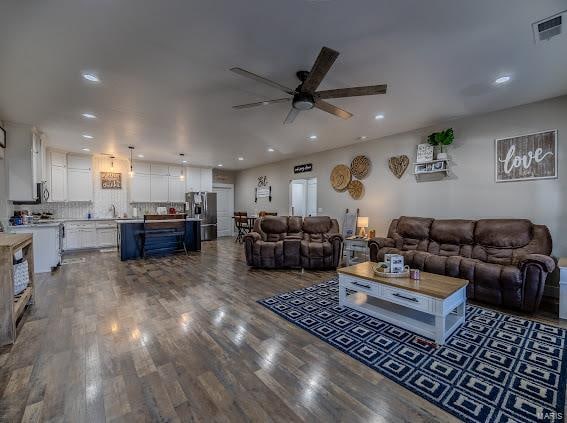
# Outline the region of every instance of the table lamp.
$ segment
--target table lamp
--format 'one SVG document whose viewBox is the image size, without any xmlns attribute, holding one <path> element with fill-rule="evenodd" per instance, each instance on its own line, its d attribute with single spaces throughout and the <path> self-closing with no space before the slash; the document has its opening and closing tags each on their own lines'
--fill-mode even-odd
<svg viewBox="0 0 567 423">
<path fill-rule="evenodd" d="M 365 229 L 369 226 L 369 218 L 367 217 L 358 217 L 357 220 L 357 225 L 360 229 L 359 235 L 362 237 L 366 237 L 366 233 Z"/>
</svg>

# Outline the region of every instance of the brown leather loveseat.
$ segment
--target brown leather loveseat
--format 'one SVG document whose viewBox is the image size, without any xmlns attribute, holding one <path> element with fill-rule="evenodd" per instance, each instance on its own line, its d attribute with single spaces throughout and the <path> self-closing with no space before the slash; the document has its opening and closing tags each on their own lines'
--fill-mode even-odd
<svg viewBox="0 0 567 423">
<path fill-rule="evenodd" d="M 331 269 L 337 267 L 341 258 L 342 237 L 339 233 L 339 226 L 336 220 L 326 216 L 308 217 L 304 218 L 293 216 L 268 216 L 256 220 L 253 231 L 245 235 L 244 240 L 247 265 L 262 268 L 268 268 L 301 267 L 311 269 Z"/>
<path fill-rule="evenodd" d="M 552 241 L 548 228 L 542 225 L 534 225 L 531 221 L 522 219 L 444 220 L 435 220 L 431 218 L 411 217 L 403 216 L 392 221 L 386 238 L 375 238 L 369 241 L 370 257 L 372 261 L 382 261 L 386 253 L 402 254 L 408 265 L 428 272 L 466 279 L 470 282 L 466 290 L 468 298 L 495 305 L 531 312 L 536 311 L 541 300 L 547 275 L 555 269 L 556 263 L 551 257 Z"/>
</svg>

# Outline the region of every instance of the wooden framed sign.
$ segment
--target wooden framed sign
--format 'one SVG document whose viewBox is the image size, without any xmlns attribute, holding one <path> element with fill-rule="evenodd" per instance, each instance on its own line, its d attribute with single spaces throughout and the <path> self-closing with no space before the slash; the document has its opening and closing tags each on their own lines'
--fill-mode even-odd
<svg viewBox="0 0 567 423">
<path fill-rule="evenodd" d="M 101 189 L 121 189 L 121 173 L 107 172 L 101 172 Z"/>
<path fill-rule="evenodd" d="M 495 140 L 495 170 L 496 182 L 501 182 L 557 178 L 557 130 L 551 130 L 542 132 Z"/>
</svg>

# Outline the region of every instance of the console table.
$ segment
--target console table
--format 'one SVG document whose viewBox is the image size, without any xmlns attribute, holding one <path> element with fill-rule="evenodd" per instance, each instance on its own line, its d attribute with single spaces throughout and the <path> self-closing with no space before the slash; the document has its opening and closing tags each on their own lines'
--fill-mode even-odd
<svg viewBox="0 0 567 423">
<path fill-rule="evenodd" d="M 3 269 L 0 273 L 0 346 L 14 343 L 16 338 L 16 323 L 27 305 L 32 303 L 34 298 L 34 269 L 33 246 L 33 234 L 0 234 L 0 269 Z M 28 265 L 29 283 L 26 289 L 15 297 L 14 292 L 14 288 L 13 261 L 14 255 L 18 250 L 22 250 L 23 256 Z"/>
</svg>

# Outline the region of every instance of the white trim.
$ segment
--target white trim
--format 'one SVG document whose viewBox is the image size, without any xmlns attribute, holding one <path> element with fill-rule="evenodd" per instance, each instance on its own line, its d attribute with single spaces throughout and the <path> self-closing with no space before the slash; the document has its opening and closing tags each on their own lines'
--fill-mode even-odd
<svg viewBox="0 0 567 423">
<path fill-rule="evenodd" d="M 556 129 L 554 130 L 546 130 L 525 134 L 509 136 L 504 138 L 499 138 L 494 140 L 494 168 L 495 182 L 500 183 L 518 181 L 547 180 L 545 179 L 558 179 L 558 130 Z M 518 178 L 512 179 L 498 180 L 498 154 L 497 149 L 498 141 L 508 140 L 509 139 L 523 137 L 540 134 L 546 133 L 548 132 L 553 132 L 555 137 L 555 149 L 554 153 L 555 165 L 555 175 L 551 176 L 541 177 Z"/>
</svg>

